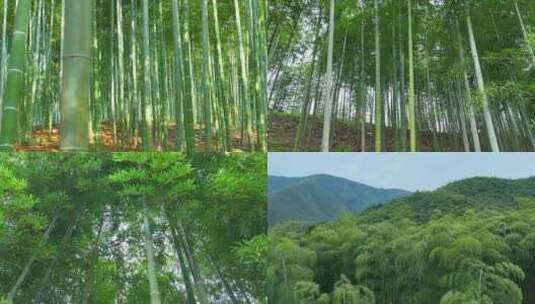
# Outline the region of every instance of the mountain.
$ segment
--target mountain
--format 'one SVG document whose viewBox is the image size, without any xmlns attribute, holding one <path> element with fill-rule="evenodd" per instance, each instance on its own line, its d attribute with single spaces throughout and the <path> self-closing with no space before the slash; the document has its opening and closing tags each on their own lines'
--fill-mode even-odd
<svg viewBox="0 0 535 304">
<path fill-rule="evenodd" d="M 300 181 L 304 179 L 300 177 L 285 177 L 273 176 L 269 176 L 268 181 L 268 195 L 269 195 L 282 189 L 286 187 L 299 182 Z"/>
<path fill-rule="evenodd" d="M 514 198 L 520 196 L 531 197 L 535 196 L 535 176 L 533 177 L 518 179 L 506 179 L 490 177 L 475 177 L 451 183 L 439 189 L 440 190 L 464 195 L 468 197 L 476 198 L 480 200 L 486 200 L 494 202 L 510 202 L 514 201 Z"/>
<path fill-rule="evenodd" d="M 490 177 L 475 177 L 454 182 L 430 192 L 417 192 L 410 195 L 395 199 L 388 204 L 370 207 L 362 213 L 362 217 L 368 221 L 377 222 L 394 219 L 408 218 L 418 223 L 426 223 L 434 217 L 446 215 L 461 215 L 470 209 L 479 212 L 484 211 L 497 212 L 518 208 L 518 198 L 535 198 L 535 177 L 520 179 L 505 179 Z"/>
<path fill-rule="evenodd" d="M 343 178 L 327 175 L 313 175 L 306 177 L 290 178 L 286 177 L 270 176 L 268 180 L 268 221 L 270 226 L 286 220 L 307 221 L 313 222 L 334 220 L 344 213 L 352 213 L 360 211 L 370 206 L 388 201 L 392 199 L 410 194 L 408 191 L 397 189 L 379 189 Z"/>
</svg>

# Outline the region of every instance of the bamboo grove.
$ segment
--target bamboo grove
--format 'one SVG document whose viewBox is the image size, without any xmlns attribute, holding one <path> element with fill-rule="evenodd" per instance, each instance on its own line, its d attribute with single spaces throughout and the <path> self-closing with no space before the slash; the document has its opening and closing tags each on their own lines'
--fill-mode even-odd
<svg viewBox="0 0 535 304">
<path fill-rule="evenodd" d="M 478 1 L 400 0 L 304 0 L 300 1 L 279 1 L 270 3 L 270 17 L 268 25 L 268 51 L 270 63 L 268 77 L 271 144 L 274 150 L 412 151 L 533 151 L 535 147 L 534 127 L 535 109 L 535 70 L 534 41 L 535 7 L 533 1 L 513 0 Z"/>
<path fill-rule="evenodd" d="M 266 151 L 267 69 L 266 26 L 267 13 L 265 1 L 167 0 L 163 1 L 135 0 L 94 0 L 88 1 L 66 0 L 0 0 L 0 67 L 0 100 L 2 104 L 0 146 L 5 150 L 63 150 L 67 151 L 110 150 L 151 150 L 208 151 L 257 150 Z"/>
<path fill-rule="evenodd" d="M 266 241 L 265 154 L 218 155 L 206 153 L 188 157 L 181 153 L 125 153 L 110 154 L 22 153 L 0 155 L 0 281 L 0 303 L 186 303 L 265 303 L 264 281 Z"/>
<path fill-rule="evenodd" d="M 347 214 L 332 222 L 310 223 L 287 222 L 278 224 L 269 232 L 268 277 L 268 291 L 270 303 L 345 304 L 375 304 L 398 303 L 410 304 L 431 303 L 449 304 L 460 303 L 498 303 L 527 304 L 535 301 L 533 285 L 535 281 L 535 194 L 534 190 L 535 177 L 518 180 L 503 180 L 492 178 L 475 178 L 456 182 L 432 192 L 420 192 L 370 208 L 357 215 Z"/>
</svg>

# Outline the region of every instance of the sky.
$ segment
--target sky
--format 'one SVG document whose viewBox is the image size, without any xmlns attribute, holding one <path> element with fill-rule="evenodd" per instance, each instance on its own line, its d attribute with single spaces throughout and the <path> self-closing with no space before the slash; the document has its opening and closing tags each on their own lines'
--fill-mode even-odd
<svg viewBox="0 0 535 304">
<path fill-rule="evenodd" d="M 361 183 L 380 188 L 396 188 L 411 191 L 426 191 L 433 190 L 448 183 L 469 177 L 482 176 L 508 178 L 521 178 L 535 176 L 535 153 L 378 153 L 269 153 L 268 168 L 269 175 L 292 177 L 302 177 L 317 174 L 328 174 L 349 179 Z"/>
</svg>

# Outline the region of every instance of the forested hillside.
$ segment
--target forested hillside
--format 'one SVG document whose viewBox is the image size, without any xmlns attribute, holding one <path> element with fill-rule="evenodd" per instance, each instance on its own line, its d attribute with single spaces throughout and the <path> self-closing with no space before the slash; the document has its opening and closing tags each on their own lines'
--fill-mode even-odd
<svg viewBox="0 0 535 304">
<path fill-rule="evenodd" d="M 288 223 L 278 225 L 270 229 L 267 278 L 270 303 L 340 304 L 383 303 L 415 304 L 426 303 L 457 304 L 474 303 L 526 304 L 535 302 L 535 190 L 535 178 L 508 180 L 492 178 L 474 178 L 457 182 L 431 192 L 419 192 L 393 201 L 382 206 L 374 206 L 358 215 L 345 215 L 335 222 L 311 225 Z"/>
<path fill-rule="evenodd" d="M 290 1 L 273 1 L 269 3 L 268 43 L 269 65 L 268 81 L 270 124 L 270 150 L 341 151 L 533 151 L 535 147 L 535 31 L 535 2 L 528 0 L 359 0 L 294 0 Z"/>
<path fill-rule="evenodd" d="M 175 153 L 62 154 L 0 154 L 0 303 L 189 303 L 265 303 L 265 255 L 267 250 L 266 227 L 266 157 L 262 155 L 231 155 L 199 154 L 193 157 Z"/>
<path fill-rule="evenodd" d="M 265 132 L 267 101 L 266 78 L 267 65 L 266 30 L 267 9 L 265 1 L 170 0 L 166 1 L 138 0 L 0 0 L 0 94 L 1 116 L 0 150 L 66 150 L 70 151 L 105 150 L 216 150 L 220 151 L 243 150 L 267 150 Z"/>
<path fill-rule="evenodd" d="M 328 175 L 313 175 L 308 177 L 294 178 L 289 178 L 274 176 L 268 176 L 268 223 L 270 227 L 278 223 L 289 221 L 315 222 L 335 219 L 345 213 L 354 213 L 373 205 L 386 202 L 392 199 L 409 194 L 408 191 L 397 189 L 380 189 L 346 179 Z"/>
</svg>

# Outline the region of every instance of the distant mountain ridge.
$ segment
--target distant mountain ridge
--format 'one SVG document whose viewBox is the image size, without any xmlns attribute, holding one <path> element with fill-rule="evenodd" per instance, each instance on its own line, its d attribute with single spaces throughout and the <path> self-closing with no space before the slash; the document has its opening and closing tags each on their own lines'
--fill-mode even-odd
<svg viewBox="0 0 535 304">
<path fill-rule="evenodd" d="M 334 220 L 344 213 L 353 213 L 361 211 L 370 206 L 383 203 L 399 197 L 409 195 L 410 192 L 399 189 L 382 189 L 373 187 L 346 179 L 324 174 L 301 177 L 290 177 L 268 176 L 268 222 L 270 226 L 288 220 L 311 222 Z"/>
<path fill-rule="evenodd" d="M 425 192 L 416 192 L 410 195 L 394 199 L 387 204 L 373 206 L 362 213 L 362 218 L 371 222 L 379 222 L 396 218 L 408 218 L 418 223 L 426 223 L 434 217 L 440 217 L 446 215 L 461 215 L 470 209 L 476 212 L 489 211 L 496 212 L 517 208 L 519 203 L 518 198 L 535 199 L 535 177 L 512 179 L 507 179 L 491 177 L 477 177 L 469 178 L 450 183 L 433 191 Z"/>
</svg>

